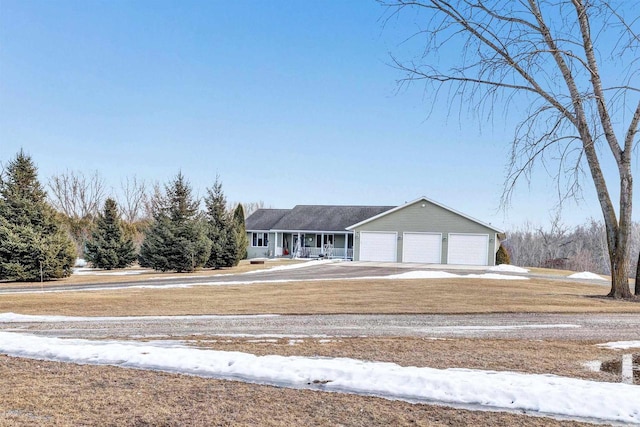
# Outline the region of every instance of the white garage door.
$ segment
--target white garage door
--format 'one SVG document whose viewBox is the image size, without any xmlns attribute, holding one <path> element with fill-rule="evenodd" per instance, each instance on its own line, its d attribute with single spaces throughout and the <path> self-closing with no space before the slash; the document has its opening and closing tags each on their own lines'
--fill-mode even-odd
<svg viewBox="0 0 640 427">
<path fill-rule="evenodd" d="M 477 265 L 487 265 L 488 253 L 488 243 L 489 235 L 465 234 L 449 234 L 448 243 L 448 264 Z"/>
<path fill-rule="evenodd" d="M 397 246 L 397 234 L 394 232 L 360 232 L 360 255 L 359 259 L 363 261 L 396 262 Z"/>
<path fill-rule="evenodd" d="M 439 264 L 441 261 L 441 247 L 442 235 L 440 234 L 428 233 L 404 233 L 403 238 L 403 262 L 428 263 L 432 263 Z"/>
</svg>

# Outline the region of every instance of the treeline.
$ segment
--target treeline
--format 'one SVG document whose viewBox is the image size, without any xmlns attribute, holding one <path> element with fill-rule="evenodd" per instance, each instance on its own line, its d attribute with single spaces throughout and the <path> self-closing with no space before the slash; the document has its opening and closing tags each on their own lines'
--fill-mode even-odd
<svg viewBox="0 0 640 427">
<path fill-rule="evenodd" d="M 546 229 L 528 224 L 506 233 L 506 240 L 502 243 L 508 251 L 512 265 L 564 269 L 578 271 L 587 271 L 603 274 L 610 274 L 610 268 L 604 223 L 591 219 L 584 224 L 573 227 L 564 226 L 557 217 L 552 223 L 550 228 Z M 640 223 L 633 223 L 631 235 L 631 254 L 630 277 L 635 276 L 637 255 L 640 250 Z"/>
<path fill-rule="evenodd" d="M 150 192 L 144 183 L 134 178 L 124 180 L 119 201 L 114 197 L 107 198 L 104 183 L 97 173 L 88 177 L 78 173 L 68 172 L 51 177 L 48 193 L 38 179 L 36 166 L 30 157 L 21 151 L 14 159 L 5 164 L 0 172 L 0 280 L 33 281 L 68 277 L 71 273 L 76 257 L 83 257 L 94 267 L 107 269 L 127 267 L 138 261 L 141 266 L 163 271 L 189 272 L 201 267 L 218 268 L 234 266 L 246 256 L 247 240 L 244 222 L 245 216 L 242 203 L 229 210 L 218 176 L 204 199 L 205 210 L 200 209 L 200 200 L 193 196 L 189 183 L 181 173 L 165 185 L 155 184 Z"/>
</svg>

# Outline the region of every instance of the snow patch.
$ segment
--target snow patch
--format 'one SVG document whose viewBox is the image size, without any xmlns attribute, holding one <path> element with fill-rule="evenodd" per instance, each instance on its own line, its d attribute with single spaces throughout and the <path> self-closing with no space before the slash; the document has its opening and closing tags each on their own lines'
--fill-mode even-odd
<svg viewBox="0 0 640 427">
<path fill-rule="evenodd" d="M 499 264 L 499 265 L 488 268 L 487 270 L 493 272 L 501 272 L 522 273 L 527 273 L 530 271 L 527 269 L 507 264 Z"/>
<path fill-rule="evenodd" d="M 380 278 L 387 279 L 432 279 L 449 278 L 462 277 L 459 275 L 442 271 L 429 271 L 420 270 L 416 271 L 410 271 L 402 273 L 386 276 Z"/>
<path fill-rule="evenodd" d="M 48 315 L 26 315 L 7 312 L 9 313 L 0 313 L 0 323 L 48 323 L 71 322 L 84 322 L 99 321 L 104 322 L 115 321 L 119 322 L 126 321 L 157 320 L 179 320 L 234 319 L 261 318 L 277 317 L 281 315 L 275 314 L 243 315 L 194 315 L 172 316 L 132 316 L 110 317 L 92 317 L 70 316 Z"/>
<path fill-rule="evenodd" d="M 469 278 L 482 279 L 505 280 L 528 280 L 528 277 L 507 275 L 491 273 L 461 275 L 440 271 L 432 271 L 418 270 L 416 271 L 410 271 L 403 273 L 380 277 L 380 279 L 431 279 L 454 278 Z"/>
<path fill-rule="evenodd" d="M 301 388 L 370 395 L 416 402 L 436 402 L 455 405 L 472 405 L 480 408 L 514 410 L 569 417 L 587 418 L 612 422 L 640 423 L 640 387 L 628 384 L 599 382 L 549 375 L 463 369 L 437 369 L 421 367 L 403 367 L 393 363 L 371 362 L 345 358 L 325 358 L 269 356 L 258 356 L 246 353 L 162 346 L 155 346 L 150 343 L 137 343 L 118 341 L 97 341 L 40 337 L 26 334 L 0 332 L 0 352 L 11 356 L 89 364 L 98 364 L 176 372 L 199 376 L 238 380 L 286 387 Z"/>
<path fill-rule="evenodd" d="M 615 342 L 611 342 L 600 344 L 597 346 L 602 347 L 612 349 L 619 349 L 624 350 L 622 349 L 640 348 L 640 341 L 619 341 Z"/>
<path fill-rule="evenodd" d="M 578 279 L 599 280 L 609 280 L 604 278 L 597 274 L 585 271 L 586 272 L 575 273 L 571 275 L 568 276 L 568 278 L 574 279 Z"/>
<path fill-rule="evenodd" d="M 343 260 L 336 259 L 332 260 L 332 259 L 320 260 L 309 260 L 288 265 L 284 265 L 272 267 L 267 269 L 257 270 L 246 272 L 242 274 L 251 274 L 278 271 L 292 270 L 297 269 L 310 267 L 330 263 L 340 262 Z"/>
<path fill-rule="evenodd" d="M 73 268 L 73 275 L 84 275 L 107 276 L 118 276 L 135 275 L 152 272 L 152 270 L 129 270 L 107 271 L 99 269 L 85 268 Z"/>
<path fill-rule="evenodd" d="M 519 276 L 507 275 L 492 273 L 487 273 L 483 274 L 471 274 L 460 277 L 465 278 L 475 278 L 482 279 L 503 280 L 529 280 L 528 277 Z"/>
</svg>

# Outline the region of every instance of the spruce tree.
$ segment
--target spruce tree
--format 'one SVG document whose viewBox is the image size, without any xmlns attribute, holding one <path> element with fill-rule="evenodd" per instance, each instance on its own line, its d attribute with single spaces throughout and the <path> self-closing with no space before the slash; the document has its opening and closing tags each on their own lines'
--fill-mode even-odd
<svg viewBox="0 0 640 427">
<path fill-rule="evenodd" d="M 37 169 L 29 156 L 20 151 L 14 160 L 10 161 L 0 179 L 0 279 L 24 281 L 46 280 L 70 276 L 75 260 L 76 254 L 74 245 L 53 209 L 46 201 L 46 194 L 37 178 Z"/>
<path fill-rule="evenodd" d="M 238 261 L 247 258 L 248 238 L 246 231 L 246 227 L 244 209 L 242 204 L 239 202 L 233 213 L 233 217 L 234 225 L 237 237 L 237 257 Z"/>
<path fill-rule="evenodd" d="M 205 227 L 198 211 L 198 201 L 193 199 L 190 186 L 180 172 L 171 183 L 165 186 L 165 194 L 161 195 L 154 201 L 153 224 L 145 233 L 145 238 L 140 250 L 139 261 L 141 266 L 163 271 L 174 270 L 178 272 L 190 272 L 206 264 L 211 250 L 211 242 L 207 237 Z"/>
<path fill-rule="evenodd" d="M 238 254 L 238 241 L 235 229 L 232 219 L 227 211 L 226 202 L 226 198 L 222 190 L 222 184 L 217 176 L 213 187 L 208 189 L 205 199 L 207 228 L 208 237 L 212 242 L 211 254 L 206 265 L 208 267 L 216 269 L 224 267 L 231 267 L 237 265 L 239 261 Z"/>
<path fill-rule="evenodd" d="M 109 270 L 115 268 L 124 268 L 130 265 L 136 260 L 136 256 L 133 241 L 130 237 L 126 235 L 119 214 L 117 204 L 114 199 L 108 198 L 104 204 L 103 212 L 98 215 L 95 228 L 90 239 L 86 244 L 85 251 L 85 258 L 95 267 Z"/>
</svg>

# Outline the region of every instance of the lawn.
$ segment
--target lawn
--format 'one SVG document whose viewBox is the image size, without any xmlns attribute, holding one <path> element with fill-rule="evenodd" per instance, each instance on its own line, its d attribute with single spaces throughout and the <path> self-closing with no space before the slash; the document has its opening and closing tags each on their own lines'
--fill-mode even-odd
<svg viewBox="0 0 640 427">
<path fill-rule="evenodd" d="M 149 289 L 127 289 L 100 291 L 14 294 L 1 295 L 0 312 L 14 312 L 24 314 L 45 314 L 89 316 L 220 314 L 246 314 L 269 313 L 289 314 L 348 313 L 481 313 L 543 312 L 564 313 L 600 312 L 640 312 L 640 304 L 599 298 L 607 292 L 606 286 L 579 283 L 574 281 L 538 279 L 512 281 L 485 279 L 419 279 L 397 280 L 380 279 L 309 281 L 283 283 L 213 286 L 194 286 L 189 288 Z"/>
<path fill-rule="evenodd" d="M 106 366 L 89 366 L 30 360 L 0 356 L 0 373 L 6 393 L 0 394 L 0 426 L 27 425 L 266 425 L 427 426 L 460 425 L 544 426 L 584 424 L 511 413 L 476 411 L 425 404 L 415 404 L 372 397 L 279 388 L 268 386 Z M 283 313 L 288 314 L 364 313 L 493 313 L 538 312 L 543 313 L 640 312 L 640 304 L 599 298 L 609 290 L 607 286 L 552 279 L 506 280 L 454 278 L 397 280 L 379 279 L 309 281 L 263 284 L 213 286 L 205 285 L 186 288 L 131 289 L 18 294 L 5 294 L 0 297 L 0 312 L 93 316 Z M 509 340 L 505 339 L 350 338 L 258 339 L 188 335 L 184 336 L 171 338 L 194 346 L 219 350 L 290 356 L 344 357 L 397 363 L 403 366 L 427 366 L 437 368 L 464 368 L 551 374 L 603 381 L 618 381 L 616 374 L 588 371 L 583 363 L 594 360 L 612 360 L 620 356 L 616 351 L 597 347 L 591 342 Z M 216 272 L 204 271 L 196 275 L 224 274 L 274 266 L 270 263 L 263 266 L 242 265 L 238 270 Z M 144 277 L 109 275 L 90 280 L 129 281 Z M 149 273 L 146 278 L 176 275 Z"/>
</svg>

